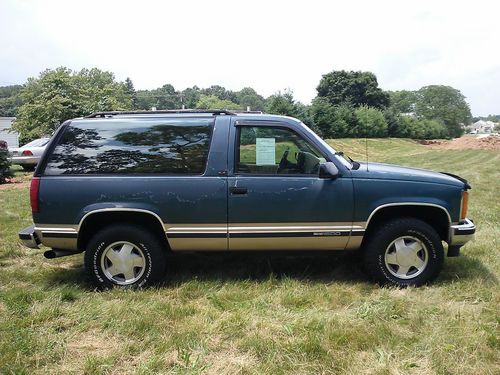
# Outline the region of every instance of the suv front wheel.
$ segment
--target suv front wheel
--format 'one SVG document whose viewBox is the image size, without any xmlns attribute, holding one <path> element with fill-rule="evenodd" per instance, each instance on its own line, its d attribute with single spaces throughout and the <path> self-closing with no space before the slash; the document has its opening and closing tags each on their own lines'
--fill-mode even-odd
<svg viewBox="0 0 500 375">
<path fill-rule="evenodd" d="M 90 240 L 85 253 L 85 266 L 92 283 L 100 289 L 107 289 L 117 286 L 144 287 L 156 281 L 163 275 L 165 267 L 165 248 L 154 234 L 147 230 L 135 226 L 122 224 L 110 226 L 105 228 L 99 232 Z"/>
<path fill-rule="evenodd" d="M 392 220 L 377 228 L 368 239 L 368 243 L 364 247 L 364 265 L 366 270 L 374 279 L 383 284 L 391 284 L 399 286 L 419 286 L 429 282 L 436 278 L 442 268 L 444 259 L 444 252 L 440 237 L 432 227 L 423 221 L 412 218 L 401 218 Z"/>
</svg>

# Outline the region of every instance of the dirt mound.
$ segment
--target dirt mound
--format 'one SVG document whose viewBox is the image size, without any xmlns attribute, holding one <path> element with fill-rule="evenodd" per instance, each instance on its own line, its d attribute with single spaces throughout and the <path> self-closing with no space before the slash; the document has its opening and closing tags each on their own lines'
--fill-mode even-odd
<svg viewBox="0 0 500 375">
<path fill-rule="evenodd" d="M 466 136 L 448 141 L 449 140 L 424 140 L 418 142 L 429 147 L 435 149 L 447 149 L 451 150 L 470 149 L 500 150 L 500 136 L 489 135 L 491 136 L 477 138 L 479 137 L 474 137 Z"/>
</svg>

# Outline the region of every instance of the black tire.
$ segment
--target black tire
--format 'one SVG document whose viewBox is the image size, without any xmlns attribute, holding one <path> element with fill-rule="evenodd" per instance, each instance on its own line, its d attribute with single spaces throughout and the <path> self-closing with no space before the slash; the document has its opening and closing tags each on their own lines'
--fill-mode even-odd
<svg viewBox="0 0 500 375">
<path fill-rule="evenodd" d="M 399 218 L 387 222 L 378 227 L 369 237 L 363 249 L 363 261 L 365 271 L 375 280 L 382 284 L 390 284 L 398 286 L 420 286 L 430 282 L 436 278 L 442 269 L 444 260 L 444 252 L 441 240 L 436 231 L 428 224 L 420 220 L 412 218 Z M 419 253 L 412 256 L 418 256 L 423 264 L 423 259 L 428 259 L 424 266 L 418 268 L 411 266 L 408 272 L 399 277 L 394 274 L 399 272 L 399 266 L 389 263 L 386 257 L 386 251 L 390 257 L 395 251 L 395 241 L 402 239 L 409 242 L 414 241 L 419 246 L 423 246 Z"/>
<path fill-rule="evenodd" d="M 104 228 L 92 237 L 87 246 L 84 259 L 87 273 L 92 283 L 101 290 L 108 289 L 118 286 L 123 287 L 131 287 L 140 288 L 148 286 L 159 280 L 163 275 L 165 271 L 166 261 L 166 248 L 159 238 L 148 230 L 138 226 L 123 224 L 116 224 Z M 113 254 L 111 245 L 117 244 L 118 248 L 122 242 L 133 246 L 133 250 L 129 252 L 135 257 L 137 255 L 141 258 L 142 264 L 138 267 L 132 266 L 134 275 L 129 282 L 126 281 L 125 274 L 119 274 L 110 279 L 109 272 L 114 263 L 104 254 Z M 121 249 L 120 251 L 114 253 L 121 253 Z"/>
</svg>

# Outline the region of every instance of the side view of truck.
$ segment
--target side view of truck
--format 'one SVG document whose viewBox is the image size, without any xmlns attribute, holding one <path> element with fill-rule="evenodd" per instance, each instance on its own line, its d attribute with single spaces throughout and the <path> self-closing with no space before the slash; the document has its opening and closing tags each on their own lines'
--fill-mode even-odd
<svg viewBox="0 0 500 375">
<path fill-rule="evenodd" d="M 404 286 L 425 284 L 436 278 L 442 268 L 445 256 L 458 256 L 462 246 L 474 237 L 475 225 L 467 216 L 469 185 L 463 178 L 449 174 L 385 164 L 352 161 L 333 148 L 297 119 L 281 116 L 250 113 L 234 113 L 222 111 L 205 111 L 103 112 L 64 122 L 52 137 L 35 171 L 30 192 L 34 224 L 18 233 L 25 246 L 37 249 L 40 244 L 52 249 L 45 252 L 47 259 L 85 252 L 85 266 L 92 281 L 99 289 L 120 286 L 145 286 L 161 278 L 165 271 L 168 252 L 234 251 L 345 250 L 361 251 L 365 270 L 378 282 Z"/>
</svg>

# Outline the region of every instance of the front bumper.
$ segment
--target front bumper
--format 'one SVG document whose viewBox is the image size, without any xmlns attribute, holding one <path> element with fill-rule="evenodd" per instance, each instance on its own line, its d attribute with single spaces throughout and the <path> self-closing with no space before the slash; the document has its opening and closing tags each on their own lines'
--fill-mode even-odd
<svg viewBox="0 0 500 375">
<path fill-rule="evenodd" d="M 449 246 L 461 246 L 470 241 L 474 239 L 476 228 L 475 224 L 469 219 L 467 218 L 457 224 L 450 226 L 450 232 L 449 239 L 450 237 Z"/>
<path fill-rule="evenodd" d="M 25 246 L 29 248 L 38 249 L 39 247 L 40 241 L 37 236 L 35 232 L 35 227 L 36 226 L 32 225 L 28 227 L 19 232 L 19 238 L 21 243 Z"/>
</svg>

